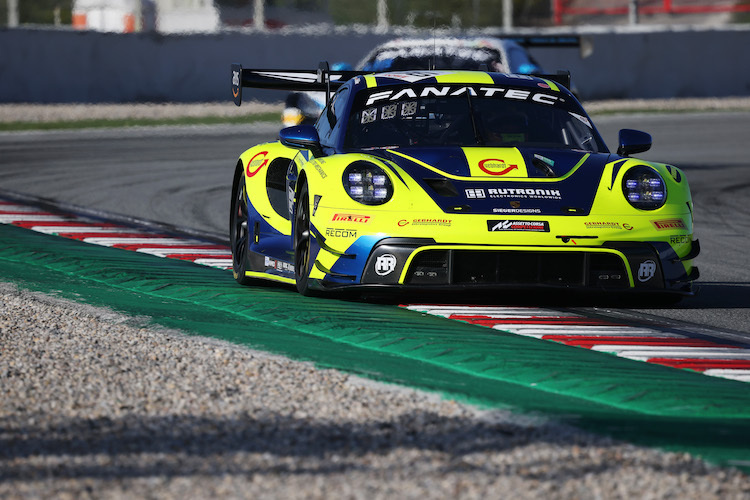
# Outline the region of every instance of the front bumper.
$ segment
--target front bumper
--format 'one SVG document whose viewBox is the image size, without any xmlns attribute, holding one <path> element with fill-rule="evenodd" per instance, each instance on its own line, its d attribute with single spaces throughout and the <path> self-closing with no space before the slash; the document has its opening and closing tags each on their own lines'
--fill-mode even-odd
<svg viewBox="0 0 750 500">
<path fill-rule="evenodd" d="M 671 291 L 681 293 L 691 293 L 691 284 L 698 276 L 698 270 L 689 263 L 685 265 L 686 258 L 680 259 L 669 244 L 658 242 L 608 242 L 596 247 L 543 247 L 436 244 L 429 239 L 385 238 L 375 245 L 366 263 L 359 282 L 351 285 L 410 287 L 422 289 L 459 288 L 493 288 L 534 287 L 615 291 Z M 695 257 L 700 249 L 695 240 L 689 258 Z"/>
</svg>

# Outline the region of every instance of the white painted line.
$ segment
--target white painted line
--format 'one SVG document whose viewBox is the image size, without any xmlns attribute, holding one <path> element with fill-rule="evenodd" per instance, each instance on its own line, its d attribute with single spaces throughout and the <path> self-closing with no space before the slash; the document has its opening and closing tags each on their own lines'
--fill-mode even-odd
<svg viewBox="0 0 750 500">
<path fill-rule="evenodd" d="M 233 263 L 231 258 L 227 259 L 206 259 L 200 258 L 202 259 L 195 259 L 194 263 L 211 267 L 218 267 L 223 268 L 232 267 Z"/>
<path fill-rule="evenodd" d="M 97 227 L 75 226 L 34 226 L 30 228 L 35 231 L 47 234 L 52 234 L 71 233 L 75 234 L 88 233 L 139 233 L 148 234 L 137 229 L 122 227 Z"/>
<path fill-rule="evenodd" d="M 452 315 L 469 316 L 486 316 L 496 318 L 508 317 L 529 318 L 533 317 L 544 318 L 575 317 L 582 317 L 574 314 L 563 314 L 557 311 L 534 308 L 491 307 L 481 306 L 461 306 L 449 305 L 445 306 L 423 305 L 408 305 L 407 309 L 418 311 L 438 316 L 443 316 L 447 317 Z"/>
<path fill-rule="evenodd" d="M 591 350 L 611 352 L 617 353 L 623 356 L 642 356 L 647 355 L 650 357 L 682 357 L 686 358 L 709 357 L 719 356 L 731 359 L 750 359 L 750 349 L 742 349 L 727 347 L 705 347 L 675 346 L 620 345 L 594 345 Z"/>
<path fill-rule="evenodd" d="M 632 351 L 630 352 L 613 352 L 610 354 L 615 354 L 621 357 L 641 361 L 648 361 L 655 358 L 678 359 L 722 360 L 746 360 L 750 359 L 750 354 L 744 355 L 736 355 L 716 353 L 707 353 L 690 355 L 683 353 L 659 353 L 639 351 Z M 599 351 L 603 353 L 608 351 Z"/>
<path fill-rule="evenodd" d="M 137 252 L 145 253 L 161 257 L 165 257 L 168 255 L 187 255 L 191 254 L 210 255 L 216 255 L 229 256 L 231 259 L 231 251 L 220 249 L 213 249 L 191 248 L 186 249 L 180 248 L 181 249 L 159 248 L 142 248 L 137 250 Z"/>
<path fill-rule="evenodd" d="M 750 382 L 750 370 L 746 369 L 709 369 L 702 372 L 707 375 L 731 379 L 746 382 Z"/>
<path fill-rule="evenodd" d="M 190 240 L 165 237 L 153 237 L 149 238 L 145 237 L 123 238 L 111 237 L 113 238 L 103 237 L 90 237 L 82 240 L 87 243 L 95 244 L 105 246 L 112 246 L 120 244 L 136 245 L 141 244 L 152 244 L 175 245 L 188 245 L 201 244 L 195 240 Z"/>
<path fill-rule="evenodd" d="M 598 336 L 605 340 L 608 337 L 637 337 L 672 338 L 688 338 L 682 335 L 652 330 L 626 327 L 612 327 L 590 326 L 568 325 L 520 325 L 513 327 L 509 325 L 494 325 L 493 329 L 503 330 L 526 336 L 540 338 L 547 335 L 593 336 Z"/>
<path fill-rule="evenodd" d="M 35 207 L 18 205 L 10 205 L 0 204 L 0 214 L 16 212 L 21 212 L 28 213 L 35 212 L 33 213 L 45 212 L 45 211 Z"/>
<path fill-rule="evenodd" d="M 62 216 L 49 214 L 39 215 L 14 215 L 0 214 L 0 223 L 27 222 L 50 221 L 54 221 L 67 222 L 69 221 L 82 220 L 71 216 Z"/>
</svg>

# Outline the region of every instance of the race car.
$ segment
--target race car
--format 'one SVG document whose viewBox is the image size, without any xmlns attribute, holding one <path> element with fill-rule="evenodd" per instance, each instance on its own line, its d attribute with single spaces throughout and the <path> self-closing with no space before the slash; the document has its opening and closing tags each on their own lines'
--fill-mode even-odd
<svg viewBox="0 0 750 500">
<path fill-rule="evenodd" d="M 251 70 L 232 65 L 234 103 L 241 104 L 243 87 L 335 91 L 315 125 L 300 125 L 280 130 L 278 141 L 257 145 L 240 154 L 234 174 L 231 205 L 230 232 L 234 278 L 243 286 L 267 280 L 291 284 L 303 295 L 332 291 L 518 289 L 529 288 L 689 294 L 699 274 L 693 263 L 701 248 L 693 236 L 693 203 L 685 174 L 672 165 L 641 160 L 630 156 L 650 149 L 651 135 L 634 129 L 621 129 L 616 154 L 609 151 L 589 116 L 566 86 L 567 75 L 544 77 L 477 71 L 408 71 L 377 73 L 329 72 L 324 64 L 316 71 Z"/>
<path fill-rule="evenodd" d="M 399 38 L 377 46 L 361 60 L 357 66 L 361 70 L 378 72 L 387 71 L 429 69 L 478 70 L 483 64 L 489 71 L 522 74 L 542 73 L 541 67 L 524 47 L 533 40 L 527 37 L 518 39 L 493 37 L 441 37 L 439 38 Z M 577 41 L 576 37 L 567 37 L 563 40 L 557 40 L 563 37 L 546 37 L 547 45 L 574 45 Z"/>
</svg>

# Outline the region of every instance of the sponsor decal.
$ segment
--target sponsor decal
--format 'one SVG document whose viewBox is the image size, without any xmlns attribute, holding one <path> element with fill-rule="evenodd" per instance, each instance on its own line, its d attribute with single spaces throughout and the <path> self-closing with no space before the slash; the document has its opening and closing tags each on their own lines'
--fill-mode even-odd
<svg viewBox="0 0 750 500">
<path fill-rule="evenodd" d="M 479 188 L 481 189 L 465 189 L 465 194 L 467 198 L 472 199 L 482 199 L 486 198 L 484 189 Z"/>
<path fill-rule="evenodd" d="M 333 215 L 332 220 L 334 222 L 342 222 L 365 223 L 369 223 L 370 216 L 365 215 L 349 214 L 341 214 L 337 213 Z"/>
<path fill-rule="evenodd" d="M 406 117 L 415 115 L 417 112 L 417 101 L 412 101 L 410 102 L 406 102 L 402 104 L 401 111 L 401 116 Z"/>
<path fill-rule="evenodd" d="M 677 235 L 675 236 L 670 236 L 670 243 L 674 245 L 678 244 L 680 245 L 690 243 L 690 236 L 686 235 Z"/>
<path fill-rule="evenodd" d="M 651 222 L 657 230 L 685 229 L 687 228 L 682 219 L 665 219 L 663 220 L 652 220 Z"/>
<path fill-rule="evenodd" d="M 675 182 L 680 183 L 681 181 L 681 175 L 679 170 L 673 166 L 667 165 L 666 167 L 668 171 L 672 177 L 675 181 Z"/>
<path fill-rule="evenodd" d="M 375 271 L 377 275 L 381 276 L 385 276 L 389 274 L 395 270 L 397 264 L 397 260 L 395 256 L 391 254 L 384 254 L 377 257 L 375 263 Z"/>
<path fill-rule="evenodd" d="M 512 171 L 518 169 L 518 165 L 508 165 L 501 159 L 486 159 L 481 161 L 480 161 L 478 165 L 481 170 L 489 175 L 496 176 L 501 176 L 507 174 Z"/>
<path fill-rule="evenodd" d="M 233 69 L 232 74 L 232 89 L 233 97 L 235 97 L 236 98 L 239 94 L 240 88 L 240 80 L 239 71 L 234 71 Z"/>
<path fill-rule="evenodd" d="M 629 224 L 625 223 L 623 223 L 623 228 L 626 230 L 631 231 L 633 228 L 633 226 Z"/>
<path fill-rule="evenodd" d="M 392 104 L 388 105 L 382 107 L 381 114 L 381 120 L 386 120 L 396 118 L 397 104 Z"/>
<path fill-rule="evenodd" d="M 581 115 L 574 113 L 570 112 L 569 114 L 590 128 L 593 128 L 589 120 L 585 117 Z"/>
<path fill-rule="evenodd" d="M 641 282 L 646 282 L 653 278 L 655 274 L 656 270 L 656 263 L 652 260 L 646 260 L 640 264 L 638 272 L 638 280 Z"/>
<path fill-rule="evenodd" d="M 353 229 L 325 228 L 325 235 L 329 237 L 346 238 L 357 238 L 357 230 Z"/>
<path fill-rule="evenodd" d="M 412 83 L 422 80 L 431 78 L 446 73 L 443 71 L 413 71 L 409 72 L 387 73 L 380 74 L 377 76 L 382 77 L 396 79 L 406 81 Z"/>
<path fill-rule="evenodd" d="M 271 268 L 285 272 L 294 273 L 294 267 L 292 264 L 265 256 L 264 264 L 267 268 Z"/>
<path fill-rule="evenodd" d="M 325 179 L 327 176 L 318 160 L 312 160 L 314 161 L 310 162 L 311 164 L 316 170 L 319 174 L 322 179 Z"/>
<path fill-rule="evenodd" d="M 487 223 L 488 231 L 492 232 L 501 231 L 520 231 L 543 232 L 549 232 L 549 225 L 548 221 L 531 221 L 509 220 L 488 220 Z"/>
<path fill-rule="evenodd" d="M 367 124 L 376 121 L 377 117 L 377 108 L 370 108 L 362 111 L 361 124 Z"/>
<path fill-rule="evenodd" d="M 588 229 L 622 229 L 621 223 L 613 222 L 584 222 L 585 227 Z"/>
<path fill-rule="evenodd" d="M 263 151 L 254 155 L 250 160 L 247 165 L 246 170 L 246 174 L 248 177 L 252 177 L 258 173 L 263 167 L 267 165 L 268 161 L 266 157 L 268 155 L 268 151 Z M 251 169 L 255 169 L 252 172 Z"/>
<path fill-rule="evenodd" d="M 425 86 L 421 88 L 413 88 L 391 89 L 372 93 L 366 102 L 365 107 L 380 101 L 394 101 L 406 99 L 414 99 L 418 97 L 433 97 L 456 96 L 468 93 L 472 96 L 482 98 L 500 98 L 525 101 L 529 100 L 546 105 L 554 105 L 560 98 L 554 95 L 522 89 L 514 89 L 498 87 L 479 87 L 463 85 L 438 85 L 434 86 Z M 428 78 L 435 75 L 421 76 L 415 77 L 421 79 Z M 403 75 L 397 75 L 404 79 Z"/>
<path fill-rule="evenodd" d="M 420 219 L 412 219 L 411 221 L 404 219 L 400 220 L 397 224 L 401 227 L 411 224 L 415 226 L 451 226 L 452 222 L 452 219 L 425 218 L 424 218 Z"/>
<path fill-rule="evenodd" d="M 504 208 L 493 208 L 493 213 L 512 214 L 540 214 L 542 209 L 536 208 L 526 208 L 522 209 L 518 208 L 512 208 L 508 209 Z"/>
<path fill-rule="evenodd" d="M 562 200 L 561 190 L 555 189 L 531 188 L 491 188 L 487 189 L 479 188 L 467 188 L 465 192 L 466 197 L 470 199 L 476 199 L 491 198 L 495 199 L 504 198 L 540 199 Z"/>
</svg>

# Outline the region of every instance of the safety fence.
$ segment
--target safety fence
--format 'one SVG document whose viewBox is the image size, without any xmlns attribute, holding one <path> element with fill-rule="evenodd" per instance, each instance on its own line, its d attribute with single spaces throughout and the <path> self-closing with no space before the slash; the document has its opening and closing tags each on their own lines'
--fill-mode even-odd
<svg viewBox="0 0 750 500">
<path fill-rule="evenodd" d="M 356 62 L 374 47 L 396 37 L 391 33 L 332 32 L 324 34 L 243 33 L 239 32 L 163 36 L 151 33 L 116 34 L 88 31 L 0 29 L 0 47 L 11 47 L 0 58 L 0 102 L 17 103 L 35 102 L 46 103 L 82 102 L 99 103 L 130 102 L 191 102 L 230 101 L 230 64 L 235 63 L 258 68 L 316 68 L 321 60 Z M 602 31 L 580 31 L 587 45 L 586 58 L 579 49 L 566 47 L 529 48 L 531 53 L 543 68 L 553 72 L 559 69 L 570 70 L 582 100 L 750 96 L 750 66 L 741 62 L 730 48 L 750 47 L 750 27 L 739 26 L 725 29 L 637 29 Z M 258 90 L 247 95 L 247 99 L 275 102 L 283 98 L 275 91 Z"/>
<path fill-rule="evenodd" d="M 711 1 L 701 0 L 553 0 L 553 10 L 554 24 L 559 25 L 566 24 L 566 18 L 570 16 L 633 16 L 631 17 L 662 15 L 701 15 L 727 13 L 733 14 L 750 12 L 750 2 L 739 2 L 735 0 L 715 0 Z"/>
</svg>

